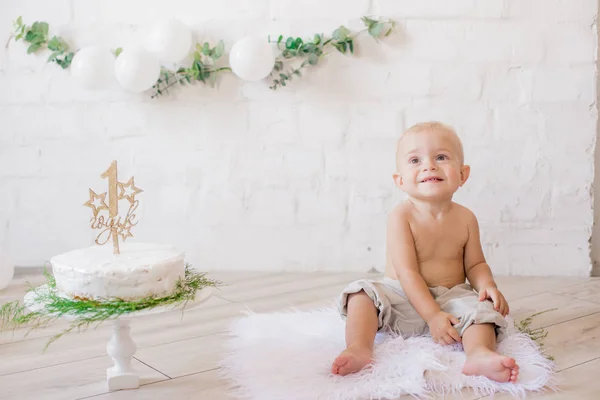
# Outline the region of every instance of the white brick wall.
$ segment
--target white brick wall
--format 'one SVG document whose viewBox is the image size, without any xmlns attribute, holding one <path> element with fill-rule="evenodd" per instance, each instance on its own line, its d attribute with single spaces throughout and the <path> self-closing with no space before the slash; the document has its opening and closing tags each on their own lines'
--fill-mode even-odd
<svg viewBox="0 0 600 400">
<path fill-rule="evenodd" d="M 589 243 L 593 218 L 591 190 L 594 176 L 594 152 L 597 128 L 596 93 L 597 0 L 348 0 L 299 2 L 283 0 L 159 1 L 67 0 L 49 2 L 41 0 L 0 1 L 0 43 L 5 43 L 13 19 L 21 14 L 28 23 L 41 18 L 77 47 L 100 42 L 115 47 L 129 43 L 140 31 L 135 27 L 169 11 L 193 27 L 197 40 L 225 38 L 228 48 L 246 33 L 306 35 L 334 30 L 340 23 L 356 27 L 360 16 L 370 12 L 399 20 L 398 34 L 378 46 L 367 37 L 360 38 L 357 57 L 334 55 L 321 67 L 284 89 L 272 93 L 264 83 L 245 83 L 232 76 L 223 76 L 218 90 L 202 87 L 178 88 L 169 96 L 152 101 L 147 95 L 131 95 L 117 88 L 97 93 L 81 91 L 66 72 L 38 57 L 26 56 L 23 44 L 13 44 L 0 52 L 0 244 L 10 248 L 12 258 L 21 266 L 39 266 L 55 254 L 91 244 L 93 233 L 88 227 L 89 210 L 83 207 L 88 187 L 101 188 L 104 184 L 99 175 L 117 158 L 122 178 L 133 174 L 144 191 L 135 240 L 174 243 L 187 251 L 190 262 L 203 269 L 326 270 L 364 270 L 384 267 L 385 214 L 403 197 L 392 186 L 395 137 L 412 123 L 436 117 L 456 126 L 464 140 L 467 160 L 472 166 L 472 178 L 456 197 L 479 215 L 484 246 L 493 270 L 499 274 L 550 275 L 587 275 L 590 271 Z"/>
</svg>

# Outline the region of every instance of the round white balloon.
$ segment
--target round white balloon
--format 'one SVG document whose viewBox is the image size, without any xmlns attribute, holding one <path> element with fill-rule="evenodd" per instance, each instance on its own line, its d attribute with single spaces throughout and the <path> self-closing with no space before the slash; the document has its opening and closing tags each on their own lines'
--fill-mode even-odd
<svg viewBox="0 0 600 400">
<path fill-rule="evenodd" d="M 117 58 L 114 65 L 114 69 L 116 77 L 121 86 L 130 91 L 135 92 L 142 92 L 151 88 L 156 82 L 160 75 L 160 65 L 158 60 L 153 55 L 146 51 L 141 49 L 124 49 Z"/>
<path fill-rule="evenodd" d="M 91 46 L 82 48 L 75 54 L 70 67 L 73 78 L 82 86 L 87 89 L 99 89 L 107 86 L 113 78 L 114 61 L 114 57 L 109 50 L 100 46 Z"/>
<path fill-rule="evenodd" d="M 151 26 L 145 40 L 145 46 L 147 50 L 151 52 L 163 63 L 178 63 L 188 56 L 192 43 L 192 34 L 190 28 L 177 19 L 171 18 L 157 22 Z"/>
<path fill-rule="evenodd" d="M 266 78 L 271 72 L 274 66 L 275 60 L 272 48 L 266 39 L 258 37 L 247 37 L 240 40 L 234 44 L 229 55 L 230 67 L 235 74 L 242 79 L 248 81 L 257 81 Z"/>
<path fill-rule="evenodd" d="M 9 259 L 7 254 L 0 248 L 0 290 L 1 290 L 8 286 L 12 279 L 14 275 L 14 266 Z"/>
</svg>

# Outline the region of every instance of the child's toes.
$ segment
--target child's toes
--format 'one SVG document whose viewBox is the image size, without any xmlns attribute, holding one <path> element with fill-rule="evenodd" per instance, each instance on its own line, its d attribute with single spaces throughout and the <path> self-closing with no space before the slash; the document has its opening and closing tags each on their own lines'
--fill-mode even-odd
<svg viewBox="0 0 600 400">
<path fill-rule="evenodd" d="M 518 366 L 517 366 L 511 370 L 511 374 L 510 379 L 511 382 L 516 382 L 518 378 L 519 370 Z"/>
</svg>

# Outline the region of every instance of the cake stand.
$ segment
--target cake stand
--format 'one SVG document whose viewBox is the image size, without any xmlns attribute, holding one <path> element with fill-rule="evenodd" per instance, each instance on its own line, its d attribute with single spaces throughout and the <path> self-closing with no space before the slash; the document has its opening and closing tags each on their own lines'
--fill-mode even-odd
<svg viewBox="0 0 600 400">
<path fill-rule="evenodd" d="M 130 328 L 131 319 L 148 315 L 183 309 L 187 310 L 196 307 L 208 299 L 212 293 L 212 287 L 207 287 L 197 291 L 194 301 L 183 302 L 177 305 L 171 305 L 159 306 L 149 309 L 126 314 L 114 319 L 106 320 L 114 325 L 111 336 L 107 346 L 107 352 L 114 362 L 114 366 L 107 369 L 107 382 L 109 391 L 113 391 L 125 389 L 135 389 L 139 387 L 139 376 L 131 364 L 133 356 L 138 349 L 131 335 Z M 32 311 L 43 311 L 46 304 L 42 302 L 36 302 L 34 297 L 36 293 L 30 292 L 25 295 L 24 304 Z M 37 291 L 49 291 L 47 285 L 43 285 L 35 289 Z M 75 316 L 65 315 L 61 317 L 70 320 L 74 320 Z M 69 297 L 63 294 L 58 294 L 62 296 Z"/>
</svg>

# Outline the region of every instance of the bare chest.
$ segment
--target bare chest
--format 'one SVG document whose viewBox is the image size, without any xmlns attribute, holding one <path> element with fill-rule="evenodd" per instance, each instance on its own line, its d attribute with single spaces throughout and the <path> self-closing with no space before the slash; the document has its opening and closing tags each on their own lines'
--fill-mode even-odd
<svg viewBox="0 0 600 400">
<path fill-rule="evenodd" d="M 416 221 L 411 224 L 411 230 L 413 235 L 417 257 L 419 263 L 434 261 L 448 261 L 452 260 L 459 261 L 463 261 L 464 249 L 468 239 L 468 231 L 466 225 L 462 224 L 458 221 L 451 219 L 452 220 L 437 222 L 424 222 Z"/>
</svg>

